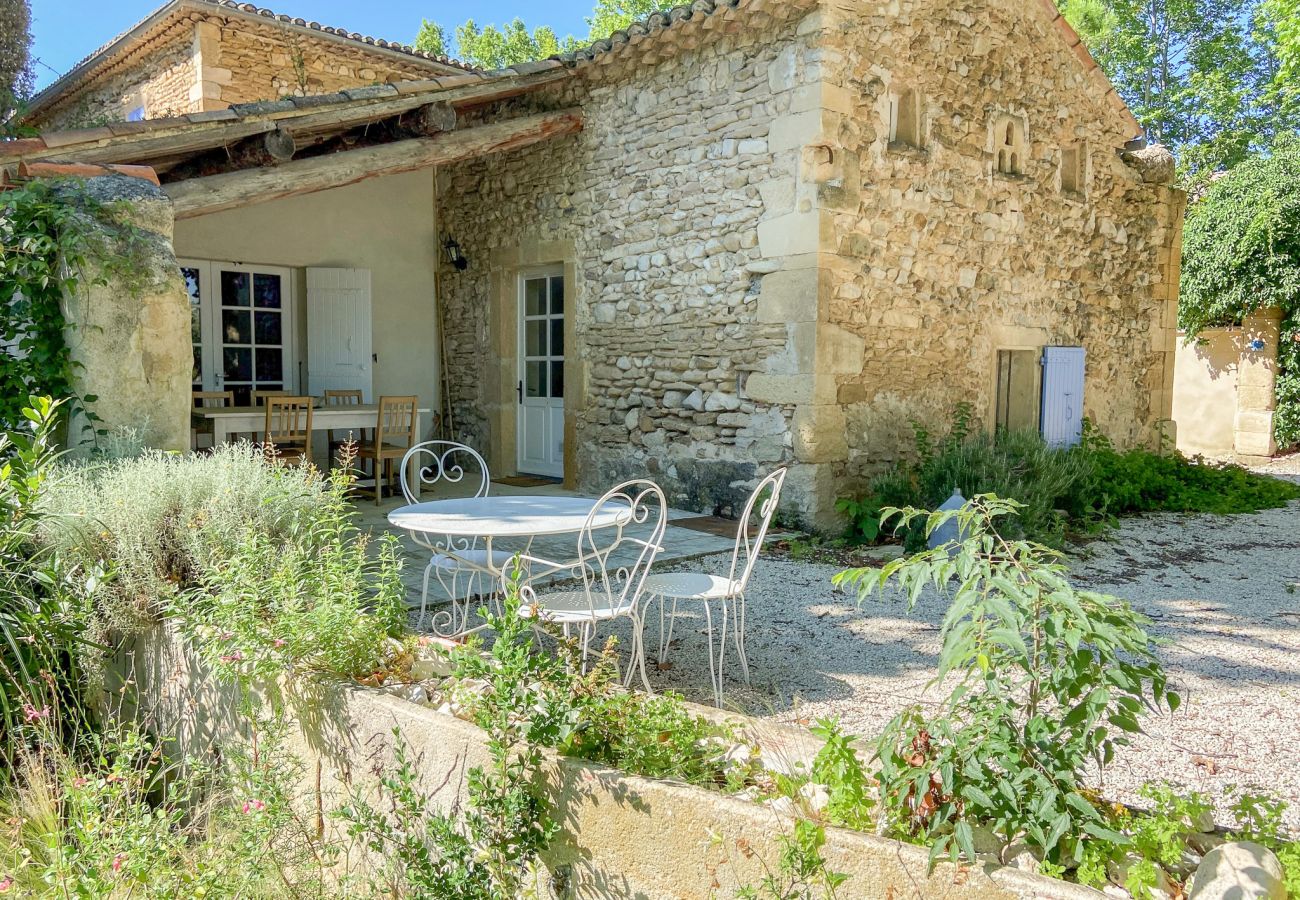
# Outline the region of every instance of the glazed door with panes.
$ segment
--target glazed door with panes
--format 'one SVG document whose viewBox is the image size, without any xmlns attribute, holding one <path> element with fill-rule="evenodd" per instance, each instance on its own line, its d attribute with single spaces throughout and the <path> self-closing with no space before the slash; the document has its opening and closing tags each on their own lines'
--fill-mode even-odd
<svg viewBox="0 0 1300 900">
<path fill-rule="evenodd" d="M 182 273 L 190 293 L 195 389 L 233 391 L 235 406 L 252 406 L 252 392 L 259 390 L 297 390 L 296 363 L 294 356 L 294 311 L 291 269 L 217 262 L 182 260 Z"/>
<path fill-rule="evenodd" d="M 519 372 L 518 394 L 519 412 L 517 426 L 518 472 L 561 478 L 564 470 L 564 376 L 565 286 L 562 267 L 525 273 L 520 279 Z"/>
</svg>

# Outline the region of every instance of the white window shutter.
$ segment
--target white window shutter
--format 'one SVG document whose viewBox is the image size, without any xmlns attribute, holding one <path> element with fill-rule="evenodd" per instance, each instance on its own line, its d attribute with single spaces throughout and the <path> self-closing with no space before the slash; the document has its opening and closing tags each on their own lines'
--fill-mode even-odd
<svg viewBox="0 0 1300 900">
<path fill-rule="evenodd" d="M 372 322 L 371 317 L 371 272 L 365 269 L 307 268 L 307 356 L 308 390 L 317 396 L 326 390 L 360 389 L 366 402 L 373 402 Z"/>
</svg>

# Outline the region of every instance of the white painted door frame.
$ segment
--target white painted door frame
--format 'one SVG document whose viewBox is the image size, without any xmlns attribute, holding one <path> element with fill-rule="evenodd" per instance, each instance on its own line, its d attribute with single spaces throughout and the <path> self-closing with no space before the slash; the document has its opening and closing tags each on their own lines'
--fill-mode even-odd
<svg viewBox="0 0 1300 900">
<path fill-rule="evenodd" d="M 563 264 L 522 270 L 518 275 L 516 293 L 518 332 L 517 362 L 517 472 L 561 478 L 564 474 L 564 337 L 568 303 Z"/>
</svg>

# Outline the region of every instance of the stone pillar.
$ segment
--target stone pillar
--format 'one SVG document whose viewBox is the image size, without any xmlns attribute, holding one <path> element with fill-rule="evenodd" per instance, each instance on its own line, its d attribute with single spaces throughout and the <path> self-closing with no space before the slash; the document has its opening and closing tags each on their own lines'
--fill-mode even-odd
<svg viewBox="0 0 1300 900">
<path fill-rule="evenodd" d="M 119 216 L 138 230 L 134 243 L 106 231 L 107 252 L 131 262 L 125 273 L 107 271 L 92 258 L 75 294 L 66 297 L 67 339 L 73 360 L 81 366 L 77 373 L 79 393 L 97 397 L 90 407 L 101 420 L 96 427 L 112 431 L 126 427 L 138 433 L 147 447 L 185 452 L 189 447 L 193 355 L 190 331 L 190 305 L 172 246 L 173 217 L 171 203 L 159 188 L 144 180 L 122 176 L 94 177 L 85 183 L 87 192 L 96 200 L 121 210 Z M 83 432 L 82 423 L 73 422 L 70 443 L 75 445 Z"/>
<path fill-rule="evenodd" d="M 1278 453 L 1274 435 L 1274 411 L 1276 407 L 1277 364 L 1283 314 L 1281 309 L 1275 307 L 1258 311 L 1246 317 L 1242 324 L 1242 353 L 1238 373 L 1238 407 L 1234 431 L 1234 449 L 1239 457 L 1270 458 Z"/>
</svg>

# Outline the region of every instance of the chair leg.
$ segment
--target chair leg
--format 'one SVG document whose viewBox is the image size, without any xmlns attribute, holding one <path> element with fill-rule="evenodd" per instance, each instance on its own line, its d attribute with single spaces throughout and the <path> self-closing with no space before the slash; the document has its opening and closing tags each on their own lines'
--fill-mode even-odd
<svg viewBox="0 0 1300 900">
<path fill-rule="evenodd" d="M 633 610 L 630 616 L 633 631 L 632 650 L 627 672 L 624 678 L 624 687 L 629 687 L 635 670 L 639 669 L 642 682 L 647 693 L 654 693 L 647 676 L 645 660 L 646 656 L 644 640 L 645 610 Z"/>
<path fill-rule="evenodd" d="M 715 663 L 714 654 L 712 614 L 710 604 L 705 600 L 704 607 L 706 618 L 706 628 L 710 673 L 711 680 L 714 688 L 715 700 L 715 706 L 721 709 L 721 678 L 720 667 Z"/>
<path fill-rule="evenodd" d="M 743 679 L 746 685 L 751 684 L 751 680 L 747 658 L 746 645 L 745 622 L 746 600 L 742 594 L 732 599 L 735 604 L 734 639 L 739 657 Z"/>
<path fill-rule="evenodd" d="M 417 627 L 423 627 L 424 618 L 426 614 L 430 575 L 434 567 L 434 560 L 431 558 L 428 564 L 425 568 L 423 578 L 423 585 L 421 597 L 420 617 L 417 623 Z"/>
</svg>

